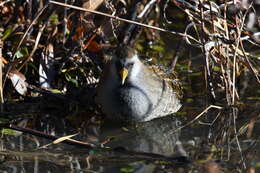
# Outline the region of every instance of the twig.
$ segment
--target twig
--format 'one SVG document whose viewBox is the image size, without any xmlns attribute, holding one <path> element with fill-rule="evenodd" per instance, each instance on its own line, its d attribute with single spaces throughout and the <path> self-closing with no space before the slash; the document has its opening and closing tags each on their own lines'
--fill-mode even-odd
<svg viewBox="0 0 260 173">
<path fill-rule="evenodd" d="M 5 1 L 0 3 L 0 7 L 9 2 L 14 1 L 12 0 L 7 0 Z"/>
<path fill-rule="evenodd" d="M 198 115 L 192 120 L 184 125 L 172 131 L 172 133 L 174 133 L 184 128 L 185 127 L 186 127 L 193 123 L 197 120 L 205 113 L 210 109 L 212 108 L 219 109 L 220 110 L 224 108 L 219 106 L 213 105 L 211 105 L 209 106 Z"/>
<path fill-rule="evenodd" d="M 25 38 L 30 30 L 35 23 L 36 25 L 36 22 L 41 15 L 48 6 L 48 4 L 46 4 L 38 13 L 37 15 L 30 25 L 27 29 L 20 41 L 16 49 L 17 50 L 19 49 Z M 13 66 L 12 63 L 8 68 L 6 73 L 7 74 L 12 70 Z M 5 75 L 5 77 L 3 83 L 3 87 L 5 86 L 5 82 L 7 78 L 8 75 Z M 15 53 L 12 58 L 12 62 L 13 62 L 15 58 Z"/>
<path fill-rule="evenodd" d="M 40 94 L 54 97 L 59 98 L 57 99 L 63 100 L 69 103 L 75 104 L 79 104 L 79 102 L 78 101 L 68 97 L 63 94 L 59 93 L 55 93 L 50 90 L 46 89 L 39 88 L 33 85 L 28 85 L 28 88 L 32 90 L 34 92 L 40 93 Z"/>
<path fill-rule="evenodd" d="M 20 71 L 28 60 L 30 60 L 33 56 L 38 46 L 41 36 L 43 32 L 43 30 L 44 30 L 46 25 L 43 25 L 40 29 L 36 38 L 36 39 L 33 49 L 30 54 L 18 69 L 18 71 Z"/>
<path fill-rule="evenodd" d="M 206 74 L 207 82 L 208 90 L 210 93 L 213 99 L 215 100 L 216 97 L 215 92 L 214 90 L 212 80 L 213 82 L 210 71 L 209 53 L 210 50 L 207 50 L 205 46 L 206 46 L 206 42 L 205 40 L 206 36 L 205 31 L 205 25 L 204 21 L 205 21 L 203 8 L 203 4 L 202 4 L 201 0 L 199 0 L 199 5 L 201 6 L 200 11 L 201 27 L 202 28 L 201 41 L 203 46 L 202 48 L 202 52 L 203 52 L 205 56 L 206 72 L 207 76 Z"/>
<path fill-rule="evenodd" d="M 151 1 L 147 3 L 143 10 L 143 11 L 136 17 L 140 19 L 144 16 L 154 3 L 156 3 L 157 0 L 151 0 Z"/>
<path fill-rule="evenodd" d="M 254 69 L 254 68 L 249 60 L 247 55 L 246 54 L 241 40 L 241 44 L 240 42 L 241 46 L 244 56 L 246 65 L 248 66 L 249 70 L 253 73 L 255 77 L 257 82 L 259 83 L 257 84 L 260 84 L 260 80 L 258 76 L 259 75 L 256 69 Z"/>
<path fill-rule="evenodd" d="M 244 25 L 245 19 L 249 10 L 251 7 L 253 3 L 254 2 L 252 2 L 246 12 L 244 16 L 243 17 L 242 22 L 239 24 L 241 25 L 239 29 L 239 27 L 237 27 L 237 31 L 238 35 L 236 44 L 235 51 L 233 59 L 233 74 L 232 79 L 233 77 L 232 82 L 233 83 L 232 90 L 232 103 L 234 106 L 235 102 L 235 93 L 236 87 L 235 89 L 236 85 L 235 86 L 236 78 L 236 65 L 237 51 L 239 46 L 242 30 Z M 236 18 L 237 20 L 237 15 Z"/>
<path fill-rule="evenodd" d="M 79 10 L 96 14 L 104 16 L 117 20 L 133 24 L 148 28 L 164 32 L 172 34 L 177 35 L 184 37 L 187 37 L 195 41 L 197 40 L 195 39 L 189 35 L 182 33 L 177 32 L 168 30 L 154 26 L 149 25 L 134 21 L 122 18 L 105 13 L 94 10 L 91 10 L 83 8 L 80 7 L 67 4 L 54 1 L 50 0 L 49 3 L 61 6 L 72 8 L 78 10 Z"/>
<path fill-rule="evenodd" d="M 137 30 L 136 28 L 137 28 L 135 24 L 130 24 L 127 28 L 125 32 L 123 42 L 124 44 L 128 44 L 133 45 L 130 43 L 135 41 L 135 40 L 141 32 L 141 30 Z M 136 20 L 136 22 L 144 22 L 145 18 L 150 14 L 152 8 L 157 2 L 157 0 L 151 0 L 151 1 L 147 3 L 142 11 L 136 17 L 136 12 L 133 13 L 131 20 Z M 138 7 L 138 6 L 137 4 L 134 11 L 139 11 L 135 9 L 139 8 Z M 134 38 L 130 41 L 130 37 Z M 134 35 L 135 37 L 132 36 Z"/>
<path fill-rule="evenodd" d="M 3 68 L 2 55 L 3 41 L 0 39 L 0 101 L 1 101 L 0 105 L 1 103 L 0 107 L 0 111 L 3 112 L 3 105 L 4 101 L 3 92 Z M 0 36 L 1 39 L 2 38 L 2 32 L 0 29 Z"/>
<path fill-rule="evenodd" d="M 184 43 L 184 38 L 178 41 L 180 42 L 178 43 L 176 48 L 175 51 L 174 56 L 173 54 L 171 62 L 170 66 L 169 71 L 170 72 L 174 71 L 176 64 L 179 58 L 179 56 L 182 51 L 181 51 L 183 47 Z"/>
<path fill-rule="evenodd" d="M 236 27 L 238 35 L 236 45 L 234 58 L 233 56 L 233 75 L 232 84 L 233 82 L 232 89 L 232 105 L 236 104 L 235 103 L 235 98 L 236 84 L 235 86 L 236 78 L 236 65 L 237 51 L 239 46 L 241 35 L 242 30 L 244 25 L 245 19 L 249 10 L 251 7 L 253 2 L 252 2 L 246 12 L 244 16 L 243 17 L 242 22 L 240 24 L 240 29 L 239 26 Z M 238 137 L 237 133 L 236 124 L 237 110 L 234 108 L 232 108 L 233 121 L 235 137 L 238 149 L 241 157 L 242 163 L 243 168 L 246 169 L 246 165 L 244 159 L 242 151 Z M 238 18 L 236 15 L 236 22 Z M 237 25 L 239 24 L 237 23 L 236 23 Z"/>
<path fill-rule="evenodd" d="M 238 108 L 232 108 L 233 121 L 234 127 L 235 139 L 237 144 L 238 150 L 240 154 L 241 159 L 243 168 L 246 169 L 246 166 L 242 151 L 240 143 L 238 137 L 236 126 L 236 119 L 237 115 L 237 111 L 236 109 Z"/>
<path fill-rule="evenodd" d="M 68 29 L 68 25 L 67 12 L 68 11 L 67 8 L 64 8 L 63 24 L 63 44 L 65 44 L 66 40 L 66 33 Z M 65 0 L 65 3 L 67 3 L 67 0 Z"/>
<path fill-rule="evenodd" d="M 60 137 L 55 136 L 46 134 L 39 131 L 27 128 L 21 127 L 11 124 L 7 123 L 9 124 L 0 124 L 0 128 L 7 128 L 15 130 L 29 134 L 34 135 L 39 137 L 43 137 L 47 139 L 54 140 L 56 140 L 60 138 Z M 71 139 L 70 140 L 69 138 L 64 141 L 62 141 L 63 143 L 70 144 L 78 146 L 85 147 L 89 149 L 90 149 L 92 148 L 96 146 L 93 144 L 83 142 Z"/>
</svg>

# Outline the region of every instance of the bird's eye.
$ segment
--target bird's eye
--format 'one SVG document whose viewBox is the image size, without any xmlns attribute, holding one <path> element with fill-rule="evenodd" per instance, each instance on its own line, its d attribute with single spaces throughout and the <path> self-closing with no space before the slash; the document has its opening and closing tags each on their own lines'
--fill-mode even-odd
<svg viewBox="0 0 260 173">
<path fill-rule="evenodd" d="M 135 63 L 128 63 L 128 67 L 132 67 L 134 64 Z"/>
</svg>

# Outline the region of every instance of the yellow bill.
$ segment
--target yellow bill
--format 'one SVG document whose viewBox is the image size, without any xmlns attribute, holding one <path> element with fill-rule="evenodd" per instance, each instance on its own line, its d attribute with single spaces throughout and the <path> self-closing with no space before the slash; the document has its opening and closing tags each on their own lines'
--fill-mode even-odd
<svg viewBox="0 0 260 173">
<path fill-rule="evenodd" d="M 120 72 L 120 76 L 122 81 L 122 86 L 125 82 L 125 80 L 128 74 L 128 70 L 125 68 L 123 68 Z"/>
</svg>

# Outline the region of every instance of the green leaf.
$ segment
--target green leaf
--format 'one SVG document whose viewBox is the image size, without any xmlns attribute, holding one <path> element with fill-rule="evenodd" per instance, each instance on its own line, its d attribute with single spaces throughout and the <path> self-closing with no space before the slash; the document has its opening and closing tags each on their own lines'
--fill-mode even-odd
<svg viewBox="0 0 260 173">
<path fill-rule="evenodd" d="M 187 98 L 186 101 L 188 103 L 192 103 L 194 100 L 191 98 Z"/>
<path fill-rule="evenodd" d="M 19 58 L 23 57 L 23 55 L 21 51 L 19 50 L 15 53 L 15 57 Z"/>
<path fill-rule="evenodd" d="M 91 155 L 95 155 L 101 152 L 100 151 L 99 149 L 93 149 L 89 151 L 90 156 Z"/>
<path fill-rule="evenodd" d="M 216 66 L 214 66 L 213 69 L 214 71 L 218 72 L 222 69 L 220 67 Z"/>
<path fill-rule="evenodd" d="M 67 69 L 61 69 L 60 72 L 63 73 L 67 72 L 69 70 Z"/>
<path fill-rule="evenodd" d="M 50 17 L 50 23 L 56 25 L 57 25 L 59 21 L 58 18 L 58 14 L 52 14 Z"/>
<path fill-rule="evenodd" d="M 56 94 L 62 94 L 64 93 L 60 90 L 56 89 L 50 89 L 49 91 Z"/>
<path fill-rule="evenodd" d="M 22 133 L 20 132 L 15 130 L 9 129 L 5 129 L 5 128 L 1 130 L 2 135 L 3 134 L 10 135 L 19 135 Z"/>
<path fill-rule="evenodd" d="M 187 112 L 176 112 L 175 114 L 178 116 L 186 116 L 187 114 Z"/>
<path fill-rule="evenodd" d="M 66 27 L 65 34 L 67 36 L 71 35 L 70 34 L 70 30 L 67 28 Z"/>
<path fill-rule="evenodd" d="M 144 51 L 144 47 L 140 44 L 136 44 L 136 49 L 141 52 Z"/>
<path fill-rule="evenodd" d="M 164 47 L 161 45 L 155 45 L 151 46 L 151 49 L 157 52 L 163 52 L 164 51 Z"/>
<path fill-rule="evenodd" d="M 4 118 L 0 118 L 0 123 L 5 123 L 9 122 L 9 120 Z"/>
<path fill-rule="evenodd" d="M 72 81 L 73 85 L 74 83 L 77 88 L 78 86 L 79 85 L 77 80 L 72 78 L 70 81 L 71 83 Z"/>
<path fill-rule="evenodd" d="M 256 100 L 254 101 L 260 100 L 260 97 L 255 97 L 251 96 L 253 97 L 247 97 L 247 100 L 253 100 L 251 101 Z"/>
<path fill-rule="evenodd" d="M 26 57 L 24 56 L 29 56 L 29 52 L 27 48 L 28 47 L 22 47 L 22 48 L 18 50 L 15 54 L 15 57 L 17 58 Z"/>
<path fill-rule="evenodd" d="M 129 173 L 134 172 L 134 169 L 132 168 L 121 168 L 120 171 L 125 173 Z"/>
<path fill-rule="evenodd" d="M 189 73 L 188 76 L 190 77 L 201 76 L 202 74 L 202 72 L 192 72 L 194 73 Z"/>
<path fill-rule="evenodd" d="M 3 41 L 7 39 L 11 34 L 13 31 L 13 27 L 12 26 L 8 26 L 6 30 L 4 31 L 2 39 Z"/>
<path fill-rule="evenodd" d="M 78 80 L 77 79 L 73 79 L 68 73 L 65 73 L 65 77 L 67 81 L 72 82 L 74 85 L 75 83 L 75 87 L 76 86 L 80 85 L 78 84 Z"/>
</svg>

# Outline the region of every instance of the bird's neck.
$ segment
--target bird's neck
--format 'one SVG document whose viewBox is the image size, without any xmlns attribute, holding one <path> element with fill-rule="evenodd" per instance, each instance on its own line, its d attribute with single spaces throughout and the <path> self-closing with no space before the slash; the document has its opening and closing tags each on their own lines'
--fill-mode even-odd
<svg viewBox="0 0 260 173">
<path fill-rule="evenodd" d="M 129 75 L 129 80 L 132 81 L 138 80 L 138 77 L 141 75 L 142 71 L 141 69 L 143 68 L 143 65 L 139 59 L 137 60 L 136 61 L 134 65 L 130 74 Z"/>
</svg>

